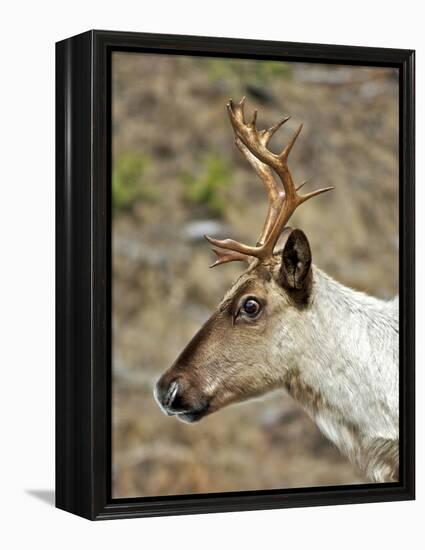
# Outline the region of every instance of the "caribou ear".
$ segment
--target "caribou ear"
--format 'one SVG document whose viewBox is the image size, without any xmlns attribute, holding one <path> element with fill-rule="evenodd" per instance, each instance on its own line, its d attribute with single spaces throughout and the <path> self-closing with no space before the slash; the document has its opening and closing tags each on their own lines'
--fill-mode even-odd
<svg viewBox="0 0 425 550">
<path fill-rule="evenodd" d="M 282 286 L 290 290 L 302 290 L 307 283 L 312 261 L 310 245 L 304 232 L 298 229 L 291 229 L 287 228 L 286 232 L 284 245 L 281 254 L 281 263 L 279 271 L 279 281 Z"/>
</svg>

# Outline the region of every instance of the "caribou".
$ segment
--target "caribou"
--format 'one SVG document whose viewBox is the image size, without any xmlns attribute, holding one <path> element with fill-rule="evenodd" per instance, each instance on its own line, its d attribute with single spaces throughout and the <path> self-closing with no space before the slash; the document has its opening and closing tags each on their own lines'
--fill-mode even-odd
<svg viewBox="0 0 425 550">
<path fill-rule="evenodd" d="M 254 247 L 230 239 L 220 240 L 206 236 L 217 258 L 212 267 L 235 261 L 246 262 L 247 268 L 231 287 L 210 317 L 156 384 L 155 397 L 162 411 L 190 424 L 228 405 L 247 400 L 277 389 L 284 390 L 309 414 L 323 434 L 372 482 L 396 482 L 399 475 L 398 298 L 385 301 L 348 288 L 337 282 L 313 264 L 309 242 L 303 230 L 290 228 L 287 224 L 296 208 L 313 197 L 329 191 L 330 187 L 302 194 L 294 182 L 288 166 L 288 157 L 301 130 L 301 124 L 287 145 L 278 155 L 268 148 L 269 140 L 289 117 L 268 129 L 258 131 L 256 110 L 250 121 L 246 122 L 244 100 L 236 104 L 230 101 L 227 107 L 236 145 L 264 184 L 268 197 L 268 211 L 262 231 Z"/>
</svg>

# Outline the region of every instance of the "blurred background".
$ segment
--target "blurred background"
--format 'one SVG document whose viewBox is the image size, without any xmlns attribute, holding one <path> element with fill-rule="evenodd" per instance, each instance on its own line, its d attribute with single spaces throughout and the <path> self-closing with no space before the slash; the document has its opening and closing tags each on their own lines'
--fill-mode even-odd
<svg viewBox="0 0 425 550">
<path fill-rule="evenodd" d="M 310 240 L 314 263 L 340 282 L 382 298 L 391 298 L 398 289 L 398 73 L 393 69 L 126 53 L 114 53 L 112 70 L 113 150 L 113 350 L 112 489 L 114 498 L 362 483 L 366 481 L 322 435 L 309 418 L 283 391 L 223 410 L 191 426 L 163 415 L 151 395 L 157 378 L 173 361 L 210 314 L 244 266 L 231 264 L 212 270 L 208 269 L 214 258 L 202 236 L 230 237 L 254 244 L 263 224 L 267 203 L 262 184 L 236 148 L 225 108 L 228 99 L 247 96 L 247 112 L 259 108 L 258 127 L 270 126 L 286 114 L 293 116 L 272 140 L 271 149 L 280 150 L 301 121 L 305 126 L 289 158 L 294 181 L 312 178 L 309 189 L 332 185 L 337 189 L 304 205 L 293 217 L 290 226 L 303 228 Z"/>
</svg>

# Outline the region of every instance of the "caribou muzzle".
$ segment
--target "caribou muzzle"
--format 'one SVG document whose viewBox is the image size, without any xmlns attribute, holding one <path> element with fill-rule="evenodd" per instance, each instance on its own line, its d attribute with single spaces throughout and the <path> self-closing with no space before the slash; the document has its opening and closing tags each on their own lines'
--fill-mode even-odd
<svg viewBox="0 0 425 550">
<path fill-rule="evenodd" d="M 176 378 L 171 372 L 166 372 L 159 380 L 156 385 L 154 392 L 155 397 L 160 407 L 167 416 L 175 416 L 180 420 L 191 423 L 199 420 L 208 413 L 209 405 L 209 399 L 202 395 L 196 387 L 187 378 L 182 376 Z"/>
</svg>

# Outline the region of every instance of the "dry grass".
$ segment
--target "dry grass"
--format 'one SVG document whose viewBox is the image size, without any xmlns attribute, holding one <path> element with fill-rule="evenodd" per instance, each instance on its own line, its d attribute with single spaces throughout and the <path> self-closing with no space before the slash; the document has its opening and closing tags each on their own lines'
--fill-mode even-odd
<svg viewBox="0 0 425 550">
<path fill-rule="evenodd" d="M 206 244 L 186 238 L 184 231 L 188 223 L 207 215 L 201 206 L 191 206 L 185 197 L 182 174 L 200 174 L 206 155 L 216 154 L 229 169 L 229 185 L 220 191 L 226 202 L 222 222 L 231 227 L 232 236 L 253 243 L 262 223 L 266 205 L 261 185 L 235 149 L 224 107 L 229 96 L 248 95 L 248 105 L 260 108 L 259 125 L 274 123 L 284 112 L 293 116 L 287 128 L 276 137 L 273 147 L 280 148 L 300 121 L 306 125 L 290 160 L 297 181 L 313 176 L 313 185 L 334 185 L 337 190 L 302 207 L 291 223 L 302 228 L 310 238 L 315 263 L 341 282 L 382 297 L 389 297 L 397 291 L 398 228 L 397 85 L 395 71 L 383 69 L 320 67 L 297 64 L 264 73 L 251 61 L 234 61 L 230 71 L 222 60 L 117 54 L 114 63 L 113 108 L 114 158 L 128 151 L 141 152 L 150 159 L 144 182 L 158 191 L 156 200 L 136 202 L 130 210 L 115 215 L 113 234 L 113 370 L 113 492 L 115 497 L 227 491 L 354 483 L 365 481 L 321 435 L 305 414 L 284 393 L 276 393 L 263 400 L 228 408 L 190 427 L 163 415 L 152 399 L 152 386 L 157 377 L 168 367 L 209 314 L 241 267 L 231 265 L 215 270 L 207 270 L 212 258 Z"/>
</svg>

